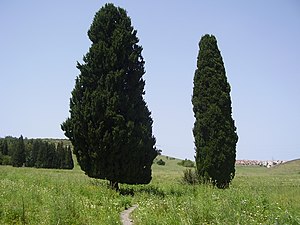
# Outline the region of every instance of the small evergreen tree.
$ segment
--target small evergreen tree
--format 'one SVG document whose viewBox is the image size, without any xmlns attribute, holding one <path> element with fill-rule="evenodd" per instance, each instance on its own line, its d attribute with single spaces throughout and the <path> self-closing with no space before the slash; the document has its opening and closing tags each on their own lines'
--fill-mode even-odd
<svg viewBox="0 0 300 225">
<path fill-rule="evenodd" d="M 58 168 L 57 159 L 56 147 L 54 143 L 47 143 L 47 157 L 45 158 L 46 162 L 45 163 L 44 168 Z"/>
<path fill-rule="evenodd" d="M 199 54 L 194 79 L 194 85 L 192 101 L 194 114 L 196 119 L 194 126 L 193 132 L 195 140 L 196 152 L 196 164 L 198 173 L 202 181 L 206 182 L 210 182 L 220 188 L 226 188 L 234 177 L 235 172 L 236 145 L 238 138 L 232 117 L 232 113 L 230 93 L 230 86 L 227 80 L 222 57 L 218 48 L 216 38 L 212 35 L 204 35 L 199 42 Z"/>
<path fill-rule="evenodd" d="M 183 161 L 176 163 L 179 165 L 186 167 L 194 167 L 194 162 L 190 160 L 186 159 L 185 160 L 181 160 Z"/>
<path fill-rule="evenodd" d="M 144 61 L 141 53 L 143 48 L 138 45 L 137 31 L 131 26 L 131 20 L 124 9 L 116 7 L 112 4 L 105 4 L 96 14 L 87 35 L 92 43 L 89 51 L 83 59 L 84 63 L 76 65 L 81 74 L 77 77 L 70 102 L 70 117 L 62 125 L 62 129 L 71 141 L 74 147 L 74 152 L 82 169 L 91 177 L 109 180 L 113 188 L 118 188 L 118 183 L 139 184 L 149 183 L 151 179 L 151 165 L 157 154 L 155 147 L 155 139 L 152 135 L 152 121 L 149 111 L 143 98 L 145 82 L 142 77 L 144 73 Z"/>
<path fill-rule="evenodd" d="M 74 164 L 72 156 L 72 152 L 70 146 L 66 146 L 68 147 L 64 148 L 65 152 L 65 164 L 63 168 L 66 169 L 72 169 L 74 168 Z"/>
<path fill-rule="evenodd" d="M 0 165 L 2 165 L 3 159 L 3 139 L 0 138 Z"/>
<path fill-rule="evenodd" d="M 164 166 L 166 164 L 165 161 L 164 161 L 161 159 L 160 158 L 157 162 L 158 165 L 160 165 Z"/>
<path fill-rule="evenodd" d="M 2 154 L 4 155 L 8 155 L 8 144 L 6 139 L 7 138 L 3 139 L 2 146 Z"/>
<path fill-rule="evenodd" d="M 26 141 L 25 144 L 26 161 L 25 164 L 26 167 L 32 167 L 34 166 L 33 155 L 32 157 L 33 149 L 33 139 Z"/>
<path fill-rule="evenodd" d="M 64 168 L 65 154 L 65 149 L 63 145 L 63 142 L 59 142 L 57 145 L 57 150 L 56 148 L 58 161 L 57 163 L 58 165 L 58 168 Z"/>
<path fill-rule="evenodd" d="M 31 155 L 32 159 L 32 166 L 34 167 L 38 167 L 37 164 L 38 164 L 37 159 L 38 161 L 38 156 L 40 149 L 40 145 L 41 141 L 37 139 L 36 138 L 33 142 L 32 147 L 32 151 Z"/>
<path fill-rule="evenodd" d="M 40 141 L 38 144 L 38 148 L 37 157 L 35 165 L 38 168 L 46 168 L 47 164 L 48 152 L 48 147 L 46 142 Z"/>
<path fill-rule="evenodd" d="M 15 149 L 12 156 L 12 165 L 15 167 L 19 167 L 23 166 L 26 160 L 25 155 L 25 147 L 24 142 L 22 134 L 16 143 L 15 148 Z"/>
</svg>

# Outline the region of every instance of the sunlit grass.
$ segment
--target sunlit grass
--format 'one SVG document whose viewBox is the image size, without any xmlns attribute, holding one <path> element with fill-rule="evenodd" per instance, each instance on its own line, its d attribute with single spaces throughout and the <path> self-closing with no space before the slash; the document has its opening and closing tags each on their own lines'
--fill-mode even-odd
<svg viewBox="0 0 300 225">
<path fill-rule="evenodd" d="M 81 172 L 68 171 L 62 170 L 52 170 L 28 168 L 18 168 L 6 167 L 0 166 L 0 194 L 1 198 L 0 209 L 0 224 L 95 224 L 119 224 L 119 212 L 123 209 L 122 200 L 123 196 L 120 197 L 119 194 L 111 190 L 107 189 L 104 183 L 95 182 L 87 177 Z"/>
<path fill-rule="evenodd" d="M 151 188 L 159 190 L 158 194 L 152 194 L 150 198 L 146 193 L 139 194 L 135 197 L 139 203 L 140 206 L 134 213 L 136 224 L 300 224 L 300 176 L 298 172 L 300 168 L 300 161 L 290 165 L 286 164 L 281 166 L 269 169 L 257 166 L 251 167 L 244 167 L 240 166 L 236 168 L 236 176 L 230 188 L 225 190 L 220 190 L 207 185 L 193 186 L 183 185 L 179 181 L 175 182 L 172 175 L 174 170 L 168 170 L 168 168 L 154 167 L 154 175 L 164 172 L 164 180 L 159 179 L 160 176 L 152 182 Z"/>
<path fill-rule="evenodd" d="M 269 169 L 258 167 L 244 167 L 240 166 L 236 168 L 236 176 L 229 189 L 220 190 L 207 185 L 190 186 L 182 184 L 181 179 L 185 168 L 177 165 L 179 160 L 171 160 L 161 156 L 166 163 L 165 167 L 153 164 L 153 179 L 149 185 L 121 185 L 121 194 L 107 188 L 107 182 L 88 178 L 78 167 L 71 171 L 65 170 L 53 170 L 29 168 L 15 168 L 7 166 L 0 166 L 0 224 L 120 224 L 119 212 L 134 204 L 140 205 L 133 213 L 133 217 L 136 224 L 300 224 L 300 161 Z"/>
</svg>

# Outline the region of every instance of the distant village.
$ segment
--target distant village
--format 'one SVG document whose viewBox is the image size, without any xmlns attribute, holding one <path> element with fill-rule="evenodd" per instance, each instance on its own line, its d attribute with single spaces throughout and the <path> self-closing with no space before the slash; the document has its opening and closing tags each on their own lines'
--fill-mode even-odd
<svg viewBox="0 0 300 225">
<path fill-rule="evenodd" d="M 236 165 L 254 166 L 260 166 L 270 168 L 277 165 L 285 163 L 287 161 L 279 160 L 264 160 L 266 161 L 260 160 L 236 160 Z"/>
</svg>

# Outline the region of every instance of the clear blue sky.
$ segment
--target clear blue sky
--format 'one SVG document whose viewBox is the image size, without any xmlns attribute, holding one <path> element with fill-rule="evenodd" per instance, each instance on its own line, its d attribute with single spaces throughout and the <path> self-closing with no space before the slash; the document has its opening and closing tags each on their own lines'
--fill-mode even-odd
<svg viewBox="0 0 300 225">
<path fill-rule="evenodd" d="M 215 35 L 224 60 L 227 76 L 232 89 L 231 93 L 233 114 L 239 137 L 237 148 L 237 159 L 289 159 L 300 158 L 300 2 L 296 0 L 208 1 L 133 1 L 112 1 L 117 5 L 126 9 L 138 34 L 146 64 L 146 99 L 154 121 L 153 131 L 157 139 L 157 144 L 164 154 L 182 158 L 194 158 L 194 142 L 192 131 L 194 120 L 191 101 L 194 73 L 196 66 L 199 39 L 206 33 Z M 75 79 L 79 72 L 76 68 L 76 61 L 82 61 L 82 57 L 88 50 L 90 43 L 86 34 L 95 13 L 107 2 L 96 0 L 82 1 L 76 0 L 57 0 L 45 1 L 33 0 L 21 1 L 1 0 L 0 5 L 0 105 L 0 137 L 8 136 L 47 137 L 64 138 L 63 133 L 60 129 L 60 125 L 69 115 L 69 98 Z"/>
</svg>

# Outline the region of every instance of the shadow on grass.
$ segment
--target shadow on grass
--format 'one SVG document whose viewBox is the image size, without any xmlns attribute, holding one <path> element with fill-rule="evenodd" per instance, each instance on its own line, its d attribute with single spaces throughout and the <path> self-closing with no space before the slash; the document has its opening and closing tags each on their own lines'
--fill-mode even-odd
<svg viewBox="0 0 300 225">
<path fill-rule="evenodd" d="M 121 187 L 119 191 L 121 195 L 128 195 L 133 196 L 138 193 L 145 193 L 151 195 L 157 196 L 163 198 L 165 197 L 166 193 L 162 190 L 157 187 L 153 186 L 140 186 L 136 187 Z"/>
<path fill-rule="evenodd" d="M 155 186 L 147 185 L 143 186 L 131 187 L 124 187 L 120 188 L 120 194 L 123 195 L 128 195 L 133 196 L 138 193 L 142 193 L 155 196 L 162 198 L 163 198 L 167 195 L 176 196 L 182 196 L 184 193 L 182 191 L 174 189 L 175 188 L 170 188 L 170 190 L 163 190 Z"/>
<path fill-rule="evenodd" d="M 171 187 L 164 190 L 156 186 L 150 185 L 128 185 L 124 184 L 126 185 L 122 185 L 118 191 L 120 195 L 127 196 L 133 196 L 136 194 L 146 194 L 156 196 L 162 198 L 163 198 L 167 195 L 176 196 L 178 197 L 184 195 L 184 192 L 175 188 Z M 107 182 L 103 180 L 93 179 L 92 178 L 91 183 L 92 185 L 102 187 L 110 188 Z"/>
</svg>

